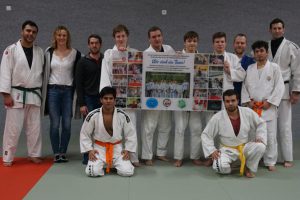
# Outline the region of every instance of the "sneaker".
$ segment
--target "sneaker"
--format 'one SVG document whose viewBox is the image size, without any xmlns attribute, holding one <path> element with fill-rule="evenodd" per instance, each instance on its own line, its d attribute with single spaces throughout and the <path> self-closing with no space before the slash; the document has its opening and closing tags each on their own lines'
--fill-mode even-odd
<svg viewBox="0 0 300 200">
<path fill-rule="evenodd" d="M 54 158 L 54 162 L 56 163 L 60 163 L 61 162 L 60 155 L 58 154 L 56 154 Z"/>
<path fill-rule="evenodd" d="M 68 160 L 65 154 L 61 154 L 60 157 L 61 162 L 68 162 Z"/>
</svg>

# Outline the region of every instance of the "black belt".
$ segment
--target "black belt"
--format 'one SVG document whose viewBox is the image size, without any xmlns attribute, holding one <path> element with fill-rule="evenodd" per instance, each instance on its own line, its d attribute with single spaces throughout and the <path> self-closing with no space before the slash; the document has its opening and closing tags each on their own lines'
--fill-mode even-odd
<svg viewBox="0 0 300 200">
<path fill-rule="evenodd" d="M 284 84 L 288 84 L 289 82 L 289 80 L 285 81 L 284 80 Z"/>
<path fill-rule="evenodd" d="M 37 92 L 37 90 L 41 91 L 41 88 L 39 87 L 31 88 L 27 88 L 19 86 L 12 86 L 12 88 L 19 90 L 23 92 L 23 108 L 26 102 L 26 98 L 27 92 L 30 92 L 37 95 L 40 99 L 41 100 L 42 100 L 42 96 Z"/>
<path fill-rule="evenodd" d="M 48 84 L 48 88 L 55 89 L 72 89 L 73 87 L 74 86 L 64 85 L 52 84 Z"/>
</svg>

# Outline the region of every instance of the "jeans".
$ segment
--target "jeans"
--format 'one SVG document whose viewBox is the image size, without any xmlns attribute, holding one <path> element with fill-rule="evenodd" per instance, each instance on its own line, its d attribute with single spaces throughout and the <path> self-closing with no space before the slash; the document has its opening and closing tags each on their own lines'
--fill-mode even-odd
<svg viewBox="0 0 300 200">
<path fill-rule="evenodd" d="M 100 96 L 101 95 L 84 95 L 84 100 L 88 109 L 88 112 L 94 111 L 93 110 L 101 107 Z"/>
<path fill-rule="evenodd" d="M 93 110 L 101 107 L 100 96 L 101 95 L 85 95 L 84 98 L 86 105 L 88 109 L 88 112 L 94 111 Z M 88 157 L 88 153 L 84 153 L 83 155 L 83 159 L 82 163 L 85 164 L 87 164 L 89 159 Z"/>
<path fill-rule="evenodd" d="M 65 154 L 67 150 L 70 138 L 71 132 L 72 107 L 73 101 L 73 93 L 74 89 L 70 86 L 54 85 L 49 85 L 47 94 L 50 120 L 50 138 L 53 151 L 54 154 Z M 61 121 L 61 134 L 59 134 L 60 123 Z"/>
</svg>

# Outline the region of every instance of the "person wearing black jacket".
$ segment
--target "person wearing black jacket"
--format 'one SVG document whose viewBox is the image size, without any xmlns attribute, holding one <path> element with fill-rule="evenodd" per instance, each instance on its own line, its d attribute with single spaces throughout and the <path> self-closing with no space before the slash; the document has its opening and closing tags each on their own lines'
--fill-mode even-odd
<svg viewBox="0 0 300 200">
<path fill-rule="evenodd" d="M 88 113 L 100 107 L 101 107 L 99 92 L 99 88 L 101 72 L 101 66 L 103 55 L 100 51 L 102 43 L 102 40 L 100 36 L 96 34 L 93 34 L 88 37 L 88 43 L 89 53 L 78 61 L 76 68 L 75 76 L 77 97 L 77 102 L 80 107 L 80 112 L 83 117 L 86 117 Z M 82 164 L 87 164 L 88 160 L 88 153 L 84 153 Z"/>
</svg>

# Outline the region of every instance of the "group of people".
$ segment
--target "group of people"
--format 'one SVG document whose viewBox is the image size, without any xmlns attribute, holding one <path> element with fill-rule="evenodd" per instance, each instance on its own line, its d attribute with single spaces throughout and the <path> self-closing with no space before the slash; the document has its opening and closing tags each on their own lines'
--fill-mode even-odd
<svg viewBox="0 0 300 200">
<path fill-rule="evenodd" d="M 146 84 L 145 88 L 146 88 L 145 94 L 146 92 L 146 97 L 150 97 L 169 98 L 188 98 L 189 87 L 189 83 L 186 81 L 179 82 L 175 81 L 171 81 L 161 80 L 156 81 L 150 80 L 151 81 L 144 83 Z"/>
<path fill-rule="evenodd" d="M 217 113 L 205 112 L 143 110 L 140 134 L 136 130 L 137 111 L 133 109 L 122 110 L 115 107 L 116 91 L 112 86 L 113 80 L 112 51 L 138 51 L 128 46 L 129 31 L 125 25 L 118 25 L 113 29 L 114 47 L 105 51 L 104 55 L 100 54 L 101 38 L 97 35 L 91 35 L 88 39 L 89 53 L 82 58 L 80 52 L 70 47 L 70 33 L 66 27 L 60 26 L 53 32 L 53 43 L 45 53 L 45 61 L 43 51 L 33 43 L 38 31 L 37 25 L 31 21 L 23 22 L 21 40 L 5 49 L 2 59 L 0 75 L 0 88 L 7 111 L 3 141 L 3 164 L 11 167 L 19 136 L 24 122 L 27 136 L 28 156 L 34 162 L 41 163 L 40 112 L 50 114 L 50 136 L 55 162 L 68 162 L 66 152 L 70 137 L 72 113 L 76 115 L 72 110 L 75 89 L 77 94 L 77 104 L 81 115 L 85 118 L 80 135 L 80 148 L 84 156 L 83 163 L 87 164 L 86 173 L 90 176 L 104 176 L 104 165 L 108 173 L 111 167 L 116 167 L 118 175 L 131 176 L 134 172 L 134 167 L 140 166 L 138 151 L 137 134 L 141 135 L 142 147 L 141 158 L 147 166 L 153 165 L 153 154 L 159 159 L 167 162 L 167 146 L 172 126 L 172 112 L 175 126 L 174 165 L 179 168 L 183 164 L 185 131 L 189 126 L 190 136 L 190 158 L 195 165 L 212 166 L 216 172 L 226 174 L 231 173 L 231 166 L 234 161 L 240 160 L 240 174 L 253 178 L 262 157 L 265 166 L 271 171 L 275 170 L 276 163 L 282 162 L 285 167 L 292 167 L 293 163 L 291 113 L 292 105 L 298 102 L 300 95 L 300 54 L 298 46 L 284 37 L 284 22 L 276 17 L 270 24 L 271 42 L 257 41 L 252 44 L 253 57 L 246 55 L 247 39 L 245 34 L 236 35 L 233 43 L 235 54 L 226 51 L 226 34 L 222 32 L 215 33 L 212 38 L 213 52 L 224 56 L 223 95 L 223 109 Z M 144 51 L 176 53 L 171 46 L 163 44 L 163 33 L 159 27 L 155 26 L 148 29 L 149 47 Z M 183 53 L 197 53 L 199 37 L 195 31 L 189 31 L 184 36 L 184 46 Z M 156 129 L 158 133 L 156 154 L 153 152 L 153 140 Z M 200 159 L 202 146 L 205 159 Z M 60 119 L 62 123 L 62 131 L 59 135 Z M 206 127 L 201 124 L 202 119 L 204 119 Z M 216 145 L 216 136 L 220 143 Z M 279 139 L 277 146 L 277 134 Z"/>
</svg>

